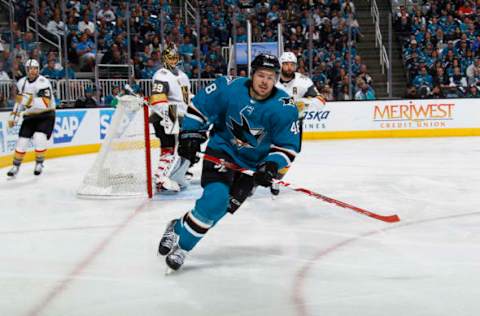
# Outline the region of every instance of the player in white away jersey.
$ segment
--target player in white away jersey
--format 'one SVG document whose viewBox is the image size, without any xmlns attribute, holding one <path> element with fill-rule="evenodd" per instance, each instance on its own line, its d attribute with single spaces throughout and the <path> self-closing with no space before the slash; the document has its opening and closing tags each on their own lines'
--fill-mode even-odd
<svg viewBox="0 0 480 316">
<path fill-rule="evenodd" d="M 190 100 L 190 83 L 186 74 L 176 67 L 179 61 L 179 55 L 175 46 L 169 45 L 162 53 L 162 66 L 154 75 L 152 79 L 152 93 L 149 100 L 153 113 L 150 117 L 150 121 L 153 125 L 155 130 L 155 134 L 160 140 L 161 151 L 159 164 L 154 176 L 155 185 L 158 192 L 165 191 L 177 192 L 188 184 L 185 178 L 185 175 L 189 167 L 189 162 L 181 159 L 176 153 L 177 139 L 180 125 Z"/>
<path fill-rule="evenodd" d="M 304 115 L 304 107 L 312 106 L 316 105 L 321 106 L 325 104 L 325 98 L 319 93 L 312 80 L 300 73 L 296 72 L 297 66 L 297 58 L 293 52 L 285 52 L 280 56 L 281 71 L 279 79 L 276 85 L 276 87 L 284 90 L 292 97 L 299 108 L 299 118 L 302 119 Z"/>
<path fill-rule="evenodd" d="M 299 115 L 299 120 L 298 122 L 300 131 L 303 132 L 303 117 L 304 119 L 306 109 L 310 106 L 320 106 L 325 105 L 325 99 L 318 91 L 311 79 L 296 71 L 297 67 L 297 58 L 293 52 L 284 52 L 280 57 L 281 70 L 278 82 L 277 82 L 276 87 L 285 91 L 292 97 L 294 102 L 297 106 Z M 278 195 L 279 191 L 279 184 L 275 184 L 270 188 L 273 195 Z M 289 169 L 279 170 L 279 178 L 283 177 Z"/>
<path fill-rule="evenodd" d="M 9 128 L 13 128 L 18 122 L 20 117 L 24 117 L 21 125 L 13 159 L 13 167 L 6 173 L 10 177 L 15 177 L 18 172 L 31 138 L 35 149 L 35 156 L 36 164 L 34 170 L 34 175 L 40 175 L 42 171 L 47 147 L 47 143 L 52 134 L 55 122 L 55 101 L 53 97 L 53 92 L 51 84 L 49 80 L 43 76 L 39 75 L 39 63 L 33 59 L 29 59 L 25 64 L 27 75 L 19 80 L 16 85 L 17 89 L 16 101 L 12 112 L 8 121 Z"/>
</svg>

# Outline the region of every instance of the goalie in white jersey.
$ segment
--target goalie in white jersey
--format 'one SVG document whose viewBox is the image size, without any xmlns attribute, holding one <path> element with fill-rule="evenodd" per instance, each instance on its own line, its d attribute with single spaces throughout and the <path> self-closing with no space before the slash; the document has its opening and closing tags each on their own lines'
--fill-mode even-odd
<svg viewBox="0 0 480 316">
<path fill-rule="evenodd" d="M 162 67 L 153 75 L 152 82 L 152 93 L 149 99 L 150 107 L 154 113 L 150 116 L 150 121 L 153 125 L 155 130 L 155 134 L 160 140 L 161 153 L 157 171 L 155 172 L 154 179 L 157 191 L 166 191 L 177 192 L 188 184 L 185 178 L 185 175 L 189 167 L 189 162 L 180 158 L 176 153 L 177 139 L 180 125 L 190 100 L 190 83 L 186 74 L 176 67 L 179 61 L 179 55 L 175 46 L 169 45 L 162 53 Z"/>
<path fill-rule="evenodd" d="M 48 142 L 53 132 L 55 121 L 55 104 L 52 87 L 50 81 L 39 74 L 39 63 L 33 59 L 29 59 L 25 64 L 27 75 L 19 80 L 16 85 L 17 89 L 17 93 L 15 105 L 8 121 L 9 128 L 13 128 L 19 121 L 20 117 L 24 117 L 21 125 L 13 159 L 13 167 L 6 173 L 10 177 L 15 177 L 18 172 L 31 139 L 35 149 L 35 158 L 36 164 L 34 170 L 34 175 L 40 175 L 42 171 Z"/>
</svg>

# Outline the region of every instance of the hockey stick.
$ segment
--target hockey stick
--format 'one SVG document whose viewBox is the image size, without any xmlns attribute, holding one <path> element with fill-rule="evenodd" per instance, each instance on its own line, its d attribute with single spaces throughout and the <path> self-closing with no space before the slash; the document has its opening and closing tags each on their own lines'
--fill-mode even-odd
<svg viewBox="0 0 480 316">
<path fill-rule="evenodd" d="M 312 191 L 305 188 L 294 186 L 296 185 L 280 180 L 275 179 L 272 181 L 281 185 L 294 191 L 300 192 L 321 200 L 338 206 L 352 210 L 356 212 L 378 220 L 390 223 L 400 222 L 399 216 L 395 214 L 393 215 L 382 215 L 375 213 L 369 211 L 361 208 L 326 196 Z M 205 153 L 198 154 L 206 160 L 225 167 L 229 169 L 237 171 L 248 175 L 253 176 L 254 172 L 250 169 L 242 168 L 234 163 L 223 160 Z"/>
</svg>

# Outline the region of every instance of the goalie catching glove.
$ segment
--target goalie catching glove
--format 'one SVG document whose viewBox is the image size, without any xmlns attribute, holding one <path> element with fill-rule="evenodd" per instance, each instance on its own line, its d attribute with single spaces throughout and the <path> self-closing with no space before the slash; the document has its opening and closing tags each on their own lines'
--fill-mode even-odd
<svg viewBox="0 0 480 316">
<path fill-rule="evenodd" d="M 197 153 L 200 151 L 200 147 L 202 143 L 206 141 L 207 139 L 206 133 L 202 131 L 182 131 L 179 136 L 178 155 L 190 161 L 191 165 L 199 161 L 199 157 L 197 157 Z"/>
<path fill-rule="evenodd" d="M 256 172 L 253 175 L 255 183 L 262 186 L 266 187 L 270 187 L 272 184 L 273 179 L 277 178 L 278 172 L 278 167 L 277 163 L 270 161 L 265 161 L 267 162 L 262 162 L 258 167 Z"/>
</svg>

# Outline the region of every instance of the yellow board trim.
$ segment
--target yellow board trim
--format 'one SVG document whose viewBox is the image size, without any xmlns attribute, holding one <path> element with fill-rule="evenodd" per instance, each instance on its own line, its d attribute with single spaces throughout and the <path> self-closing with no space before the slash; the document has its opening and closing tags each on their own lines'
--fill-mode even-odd
<svg viewBox="0 0 480 316">
<path fill-rule="evenodd" d="M 430 137 L 451 137 L 474 136 L 480 136 L 480 128 L 459 128 L 455 129 L 423 129 L 411 130 L 359 131 L 318 132 L 307 132 L 303 133 L 303 139 L 306 140 L 344 139 L 375 138 Z M 84 145 L 56 148 L 48 148 L 46 155 L 46 159 L 68 156 L 94 153 L 99 151 L 101 144 Z M 10 155 L 0 156 L 0 168 L 12 165 L 13 155 L 13 151 Z M 29 152 L 25 155 L 24 162 L 35 161 L 35 156 L 34 152 Z M 159 147 L 159 142 L 155 139 L 152 143 L 152 148 Z"/>
<path fill-rule="evenodd" d="M 395 138 L 426 137 L 450 137 L 473 136 L 480 136 L 480 128 L 456 128 L 452 129 L 426 129 L 404 130 L 385 130 L 357 131 L 320 132 L 303 132 L 303 140 L 335 139 L 344 139 L 367 138 Z"/>
<path fill-rule="evenodd" d="M 46 159 L 62 157 L 67 156 L 87 154 L 98 152 L 101 145 L 99 144 L 90 144 L 88 145 L 72 146 L 68 147 L 56 148 L 49 148 L 46 153 Z M 11 155 L 3 156 L 0 157 L 0 167 L 4 167 L 12 165 L 13 155 L 13 151 Z M 33 151 L 27 153 L 22 161 L 26 162 L 35 161 L 35 154 Z"/>
<path fill-rule="evenodd" d="M 96 153 L 100 150 L 101 144 L 90 144 L 84 145 L 73 146 L 58 148 L 51 148 L 47 149 L 46 155 L 46 159 L 77 155 Z M 0 156 L 0 168 L 12 165 L 14 151 L 10 155 Z M 30 162 L 35 160 L 35 154 L 33 151 L 26 153 L 23 162 Z M 151 141 L 151 148 L 158 148 L 160 145 L 158 138 Z"/>
</svg>

